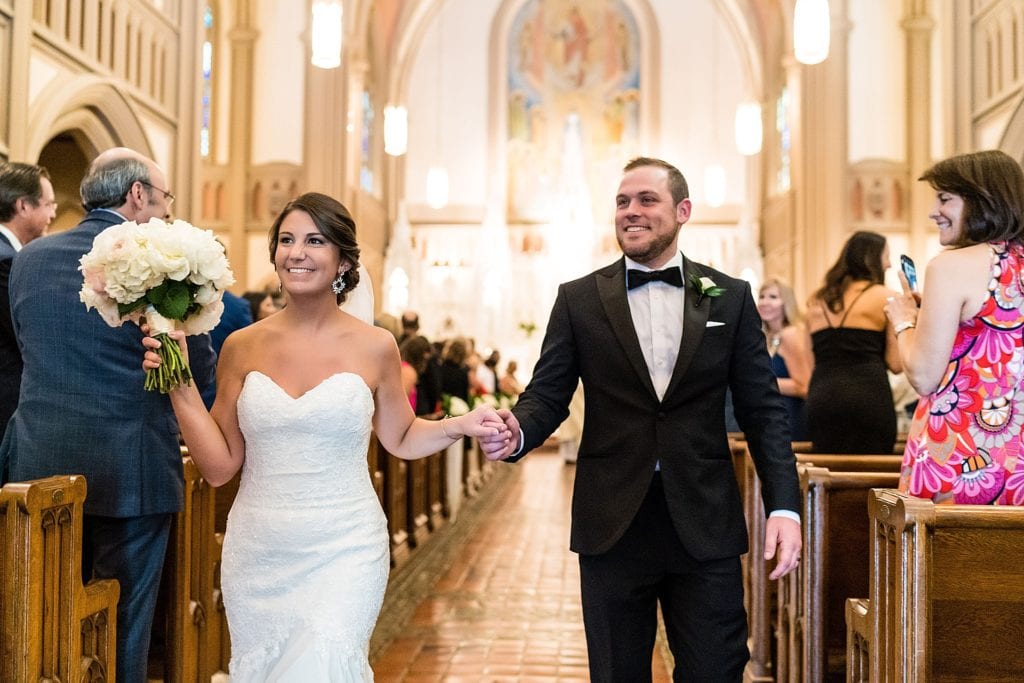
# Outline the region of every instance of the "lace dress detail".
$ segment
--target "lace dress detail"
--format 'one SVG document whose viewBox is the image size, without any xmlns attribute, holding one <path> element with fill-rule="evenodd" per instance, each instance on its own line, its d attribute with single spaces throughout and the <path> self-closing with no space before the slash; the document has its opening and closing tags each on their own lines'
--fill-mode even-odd
<svg viewBox="0 0 1024 683">
<path fill-rule="evenodd" d="M 368 474 L 366 455 L 374 406 L 371 392 L 358 374 L 336 373 L 298 398 L 292 398 L 267 376 L 255 370 L 246 376 L 238 401 L 238 420 L 247 445 L 239 490 L 228 518 L 223 550 L 222 585 L 232 645 L 230 669 L 232 683 L 373 681 L 368 661 L 369 640 L 382 604 L 389 568 L 387 523 Z"/>
<path fill-rule="evenodd" d="M 900 490 L 941 503 L 1024 505 L 1024 386 L 1024 343 L 1020 334 L 1024 324 L 1024 247 L 993 242 L 989 295 L 976 316 L 959 324 L 947 369 L 936 391 L 919 401 L 908 435 L 900 483 Z"/>
</svg>

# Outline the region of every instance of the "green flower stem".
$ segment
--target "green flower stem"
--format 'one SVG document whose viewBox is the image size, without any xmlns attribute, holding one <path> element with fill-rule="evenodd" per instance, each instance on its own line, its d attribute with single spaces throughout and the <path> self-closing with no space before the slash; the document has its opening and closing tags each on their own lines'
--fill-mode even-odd
<svg viewBox="0 0 1024 683">
<path fill-rule="evenodd" d="M 181 384 L 190 384 L 192 377 L 191 372 L 182 355 L 177 342 L 166 333 L 157 334 L 154 338 L 162 343 L 160 348 L 156 350 L 162 361 L 160 366 L 155 369 L 147 370 L 144 388 L 149 391 L 159 391 L 164 394 L 168 393 Z"/>
</svg>

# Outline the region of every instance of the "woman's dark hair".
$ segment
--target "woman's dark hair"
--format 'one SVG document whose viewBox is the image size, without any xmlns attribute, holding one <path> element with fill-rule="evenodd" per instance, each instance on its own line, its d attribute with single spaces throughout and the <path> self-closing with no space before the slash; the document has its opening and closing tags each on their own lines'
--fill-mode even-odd
<svg viewBox="0 0 1024 683">
<path fill-rule="evenodd" d="M 433 351 L 432 345 L 424 336 L 414 336 L 405 340 L 400 346 L 400 351 L 401 359 L 409 363 L 416 371 L 419 376 L 426 370 L 428 361 Z"/>
<path fill-rule="evenodd" d="M 884 270 L 882 264 L 882 254 L 886 245 L 885 237 L 877 233 L 869 231 L 858 231 L 847 240 L 838 259 L 826 274 L 824 284 L 813 296 L 824 302 L 831 312 L 838 313 L 843 309 L 843 296 L 849 284 L 855 281 L 867 281 L 874 284 L 882 284 L 884 280 Z"/>
<path fill-rule="evenodd" d="M 465 363 L 467 355 L 467 350 L 465 342 L 460 339 L 453 339 L 448 344 L 444 356 L 445 361 L 457 366 L 461 366 Z"/>
<path fill-rule="evenodd" d="M 1024 174 L 1019 163 L 1004 152 L 995 149 L 954 156 L 937 163 L 923 173 L 919 180 L 928 182 L 936 191 L 955 194 L 963 198 L 962 224 L 963 228 L 954 246 L 961 247 L 986 242 L 1007 241 L 1024 242 L 1024 222 L 1021 217 L 1024 204 Z"/>
<path fill-rule="evenodd" d="M 271 294 L 265 291 L 247 291 L 241 296 L 249 303 L 253 322 L 257 322 L 260 318 L 260 308 L 263 300 Z"/>
<path fill-rule="evenodd" d="M 339 305 L 345 301 L 348 292 L 355 288 L 359 281 L 358 262 L 360 250 L 356 240 L 356 227 L 355 222 L 347 208 L 335 199 L 320 193 L 312 192 L 304 194 L 287 204 L 274 222 L 269 235 L 269 254 L 271 263 L 274 263 L 281 225 L 288 214 L 294 211 L 302 211 L 309 215 L 317 229 L 331 243 L 338 247 L 341 260 L 351 266 L 342 276 L 344 287 L 341 293 L 337 294 L 337 301 Z"/>
</svg>

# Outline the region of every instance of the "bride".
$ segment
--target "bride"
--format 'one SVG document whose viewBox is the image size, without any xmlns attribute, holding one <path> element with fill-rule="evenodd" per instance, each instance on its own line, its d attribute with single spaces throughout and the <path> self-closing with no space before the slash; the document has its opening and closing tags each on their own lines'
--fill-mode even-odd
<svg viewBox="0 0 1024 683">
<path fill-rule="evenodd" d="M 216 401 L 208 414 L 195 385 L 183 385 L 169 394 L 185 441 L 204 478 L 215 487 L 225 483 L 241 468 L 241 485 L 229 516 L 223 549 L 222 586 L 232 644 L 230 672 L 233 683 L 273 681 L 373 681 L 367 646 L 383 600 L 389 567 L 387 523 L 369 478 L 366 455 L 372 428 L 388 453 L 411 460 L 438 452 L 464 436 L 496 435 L 507 429 L 494 410 L 483 406 L 463 416 L 433 422 L 415 418 L 401 386 L 399 353 L 393 336 L 338 309 L 360 280 L 354 222 L 344 205 L 323 194 L 308 193 L 289 203 L 270 229 L 270 256 L 288 299 L 284 310 L 232 334 L 224 344 L 218 365 Z M 145 337 L 144 369 L 159 367 L 158 340 Z M 183 336 L 174 333 L 184 352 Z"/>
</svg>

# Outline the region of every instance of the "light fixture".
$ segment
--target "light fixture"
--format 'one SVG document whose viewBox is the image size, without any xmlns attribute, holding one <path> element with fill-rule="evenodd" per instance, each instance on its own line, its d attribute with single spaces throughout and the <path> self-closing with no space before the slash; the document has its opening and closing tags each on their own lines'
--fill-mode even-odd
<svg viewBox="0 0 1024 683">
<path fill-rule="evenodd" d="M 443 167 L 437 166 L 433 166 L 428 171 L 426 181 L 426 192 L 428 205 L 432 208 L 437 209 L 443 208 L 448 203 L 449 183 L 447 170 Z"/>
<path fill-rule="evenodd" d="M 794 56 L 799 62 L 809 65 L 817 64 L 823 61 L 828 57 L 830 45 L 830 12 L 828 0 L 796 0 L 793 23 Z"/>
<path fill-rule="evenodd" d="M 409 302 L 409 288 L 410 280 L 404 268 L 399 266 L 394 268 L 387 280 L 388 304 L 388 310 L 393 311 L 397 313 L 408 308 Z"/>
<path fill-rule="evenodd" d="M 400 156 L 406 153 L 408 138 L 408 120 L 407 111 L 404 106 L 393 106 L 389 105 L 384 108 L 384 151 L 391 156 Z"/>
<path fill-rule="evenodd" d="M 720 207 L 724 203 L 726 191 L 726 175 L 724 167 L 719 164 L 713 164 L 706 167 L 704 171 L 704 197 L 707 204 L 712 207 Z"/>
<path fill-rule="evenodd" d="M 319 68 L 330 69 L 339 67 L 341 62 L 343 6 L 341 0 L 315 0 L 312 6 L 311 29 L 311 64 Z"/>
<path fill-rule="evenodd" d="M 738 151 L 745 156 L 757 155 L 761 150 L 763 133 L 762 126 L 762 112 L 760 104 L 754 102 L 740 103 L 737 108 L 735 118 L 735 140 Z"/>
</svg>

